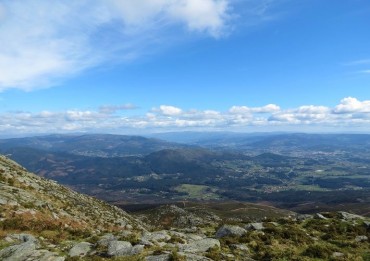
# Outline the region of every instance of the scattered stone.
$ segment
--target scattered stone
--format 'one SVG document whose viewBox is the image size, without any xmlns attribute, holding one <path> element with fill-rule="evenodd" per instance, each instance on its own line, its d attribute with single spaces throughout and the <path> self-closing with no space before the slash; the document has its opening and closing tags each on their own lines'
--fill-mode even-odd
<svg viewBox="0 0 370 261">
<path fill-rule="evenodd" d="M 193 227 L 188 227 L 183 229 L 183 232 L 188 233 L 197 233 L 198 232 L 198 228 L 195 226 L 191 226 Z"/>
<path fill-rule="evenodd" d="M 171 239 L 171 235 L 170 237 L 166 231 L 157 231 L 159 232 L 154 232 L 150 234 L 149 238 L 152 240 L 159 241 L 167 241 Z"/>
<path fill-rule="evenodd" d="M 361 236 L 356 236 L 355 241 L 358 242 L 363 242 L 368 241 L 368 237 L 364 235 L 359 235 Z"/>
<path fill-rule="evenodd" d="M 134 229 L 133 228 L 133 226 L 129 224 L 126 224 L 126 221 L 125 224 L 125 229 L 130 230 Z"/>
<path fill-rule="evenodd" d="M 35 250 L 28 258 L 27 256 L 27 261 L 64 261 L 65 259 L 65 257 L 61 257 L 56 255 L 56 254 L 51 252 L 47 250 Z"/>
<path fill-rule="evenodd" d="M 313 215 L 307 214 L 297 214 L 296 218 L 298 221 L 302 221 L 313 218 Z"/>
<path fill-rule="evenodd" d="M 232 244 L 230 247 L 234 249 L 239 250 L 245 252 L 249 252 L 249 249 L 246 245 L 242 244 Z"/>
<path fill-rule="evenodd" d="M 33 242 L 26 242 L 21 244 L 8 247 L 0 251 L 0 260 L 7 261 L 21 260 L 25 260 L 30 256 L 36 251 L 36 244 Z"/>
<path fill-rule="evenodd" d="M 131 251 L 131 255 L 134 255 L 139 254 L 143 251 L 145 246 L 140 244 L 133 246 Z"/>
<path fill-rule="evenodd" d="M 120 232 L 120 236 L 124 237 L 128 237 L 128 236 L 132 235 L 132 231 L 128 230 L 124 230 Z"/>
<path fill-rule="evenodd" d="M 364 217 L 359 215 L 354 214 L 342 211 L 339 211 L 341 212 L 337 212 L 341 215 L 341 218 L 347 221 L 358 219 L 364 219 Z"/>
<path fill-rule="evenodd" d="M 154 244 L 158 244 L 158 241 L 166 242 L 170 240 L 171 238 L 171 236 L 165 231 L 159 231 L 151 233 L 149 232 L 145 232 L 142 237 L 140 241 L 141 244 L 150 246 Z"/>
<path fill-rule="evenodd" d="M 332 258 L 340 258 L 344 256 L 344 254 L 340 252 L 335 252 L 332 254 Z"/>
<path fill-rule="evenodd" d="M 247 230 L 263 230 L 264 228 L 263 223 L 259 222 L 255 223 L 251 223 L 246 225 L 245 228 Z"/>
<path fill-rule="evenodd" d="M 364 225 L 369 229 L 370 227 L 370 221 L 364 221 Z"/>
<path fill-rule="evenodd" d="M 195 234 L 186 234 L 186 237 L 188 241 L 196 241 L 206 238 L 206 236 L 203 236 Z"/>
<path fill-rule="evenodd" d="M 85 256 L 90 252 L 92 248 L 92 244 L 87 242 L 81 242 L 73 246 L 70 250 L 68 255 L 71 257 L 79 256 L 81 257 Z"/>
<path fill-rule="evenodd" d="M 108 244 L 108 249 L 107 254 L 110 256 L 118 256 L 131 255 L 132 245 L 130 242 L 124 241 L 110 241 Z"/>
<path fill-rule="evenodd" d="M 235 260 L 235 256 L 233 254 L 229 254 L 221 253 L 221 255 L 225 258 L 227 259 L 225 260 Z"/>
<path fill-rule="evenodd" d="M 314 216 L 314 218 L 319 219 L 326 220 L 329 218 L 327 218 L 321 214 L 320 213 L 316 213 Z"/>
<path fill-rule="evenodd" d="M 133 246 L 132 245 L 130 242 L 124 241 L 110 241 L 108 244 L 108 248 L 107 255 L 110 256 L 116 257 L 117 256 L 129 256 L 138 254 L 142 252 L 144 248 L 144 245 L 141 244 Z"/>
<path fill-rule="evenodd" d="M 192 242 L 189 244 L 180 245 L 179 248 L 182 250 L 180 251 L 194 253 L 205 252 L 214 247 L 220 247 L 220 241 L 216 239 L 209 238 L 205 238 L 207 239 L 204 239 Z"/>
<path fill-rule="evenodd" d="M 224 226 L 220 227 L 216 233 L 216 237 L 218 238 L 227 237 L 225 236 L 239 237 L 244 235 L 248 232 L 245 229 L 238 226 L 228 225 L 222 225 Z"/>
<path fill-rule="evenodd" d="M 107 235 L 103 235 L 99 241 L 97 242 L 97 246 L 102 247 L 107 247 L 109 243 L 109 242 L 114 241 L 118 240 L 117 239 L 114 235 L 110 234 L 105 234 Z"/>
<path fill-rule="evenodd" d="M 37 244 L 38 242 L 38 241 L 33 235 L 27 234 L 11 234 L 9 237 L 12 239 L 17 240 L 23 243 L 26 242 L 31 242 Z"/>
</svg>

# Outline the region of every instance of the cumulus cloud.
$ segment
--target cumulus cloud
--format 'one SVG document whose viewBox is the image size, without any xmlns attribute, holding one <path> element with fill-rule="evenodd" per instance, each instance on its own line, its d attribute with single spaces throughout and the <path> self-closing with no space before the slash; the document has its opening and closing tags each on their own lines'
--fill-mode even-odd
<svg viewBox="0 0 370 261">
<path fill-rule="evenodd" d="M 330 112 L 330 108 L 323 106 L 305 105 L 307 106 L 301 106 L 296 110 L 298 113 L 313 114 L 326 114 Z"/>
<path fill-rule="evenodd" d="M 280 110 L 280 107 L 274 104 L 269 104 L 262 107 L 253 107 L 253 108 L 245 106 L 234 106 L 229 109 L 229 112 L 232 113 L 238 114 L 243 113 L 269 113 L 276 112 Z"/>
<path fill-rule="evenodd" d="M 160 109 L 155 109 L 152 111 L 157 111 L 161 113 L 162 115 L 169 116 L 173 116 L 180 115 L 182 113 L 182 109 L 181 109 L 177 107 L 165 105 L 162 105 L 158 108 Z"/>
<path fill-rule="evenodd" d="M 103 132 L 113 132 L 118 133 L 129 129 L 137 131 L 140 129 L 144 131 L 201 129 L 202 130 L 241 130 L 263 127 L 267 130 L 288 130 L 293 127 L 306 128 L 316 128 L 317 132 L 324 128 L 330 128 L 337 130 L 344 127 L 352 131 L 357 129 L 370 130 L 370 100 L 361 101 L 352 97 L 348 97 L 341 100 L 338 105 L 331 108 L 326 106 L 306 105 L 295 108 L 284 109 L 277 105 L 268 105 L 259 107 L 241 106 L 233 106 L 227 111 L 184 109 L 169 105 L 162 105 L 141 115 L 129 116 L 124 114 L 126 110 L 136 108 L 132 104 L 120 105 L 107 105 L 88 110 L 69 110 L 61 112 L 56 112 L 45 110 L 35 113 L 19 111 L 0 114 L 0 133 L 6 134 L 27 133 L 44 133 L 80 131 Z"/>
<path fill-rule="evenodd" d="M 160 34 L 168 28 L 179 25 L 191 31 L 195 31 L 217 37 L 222 34 L 228 22 L 229 11 L 228 4 L 229 0 L 134 0 L 87 0 L 69 1 L 57 0 L 53 1 L 41 0 L 5 0 L 0 3 L 0 20 L 1 24 L 0 37 L 0 92 L 9 88 L 16 88 L 24 90 L 31 90 L 52 85 L 59 79 L 76 74 L 89 68 L 103 64 L 116 57 L 121 61 L 132 59 L 147 45 L 154 45 L 153 39 L 158 40 Z"/>
<path fill-rule="evenodd" d="M 289 123 L 296 124 L 314 124 L 331 121 L 331 109 L 324 106 L 305 105 L 299 107 L 295 109 L 290 109 L 281 111 L 270 116 L 268 119 L 271 122 Z"/>
<path fill-rule="evenodd" d="M 349 97 L 342 99 L 340 103 L 334 108 L 334 112 L 337 113 L 353 113 L 357 112 L 368 113 L 370 112 L 370 100 L 360 101 L 357 99 L 352 97 Z"/>
</svg>

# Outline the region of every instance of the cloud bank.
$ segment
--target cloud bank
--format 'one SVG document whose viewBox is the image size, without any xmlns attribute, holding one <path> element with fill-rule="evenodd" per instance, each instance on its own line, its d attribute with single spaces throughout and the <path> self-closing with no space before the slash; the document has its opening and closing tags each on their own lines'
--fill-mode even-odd
<svg viewBox="0 0 370 261">
<path fill-rule="evenodd" d="M 89 68 L 103 64 L 114 58 L 120 62 L 135 58 L 146 45 L 154 45 L 162 33 L 171 28 L 183 28 L 188 31 L 201 33 L 213 37 L 220 37 L 228 26 L 229 12 L 229 0 L 92 0 L 65 1 L 61 0 L 2 0 L 0 6 L 0 91 L 12 88 L 22 89 L 28 91 L 43 87 L 48 87 L 61 79 L 81 72 Z"/>
<path fill-rule="evenodd" d="M 25 112 L 9 112 L 0 114 L 0 133 L 7 134 L 48 133 L 89 132 L 103 132 L 126 133 L 131 130 L 143 132 L 185 130 L 232 130 L 236 131 L 255 130 L 261 128 L 268 130 L 297 130 L 304 131 L 308 129 L 316 131 L 330 130 L 335 131 L 362 131 L 369 132 L 370 128 L 370 100 L 361 101 L 352 97 L 343 98 L 335 107 L 307 105 L 289 109 L 283 109 L 274 103 L 259 107 L 233 106 L 228 110 L 224 111 L 208 110 L 198 110 L 194 109 L 188 110 L 169 105 L 161 105 L 141 115 L 131 116 L 126 115 L 126 110 L 134 110 L 139 108 L 133 104 L 113 105 L 106 105 L 94 110 L 69 110 L 61 112 L 43 111 L 35 113 Z"/>
</svg>

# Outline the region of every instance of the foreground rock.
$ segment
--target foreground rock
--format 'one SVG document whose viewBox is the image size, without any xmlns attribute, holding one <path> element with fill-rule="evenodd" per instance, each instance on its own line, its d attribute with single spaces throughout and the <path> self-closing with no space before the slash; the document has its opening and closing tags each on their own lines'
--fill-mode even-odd
<svg viewBox="0 0 370 261">
<path fill-rule="evenodd" d="M 108 244 L 108 250 L 107 252 L 108 256 L 114 257 L 123 256 L 129 256 L 138 254 L 142 252 L 144 248 L 144 245 L 139 245 L 131 246 L 133 245 L 129 242 L 125 241 L 110 241 Z"/>
<path fill-rule="evenodd" d="M 205 252 L 215 247 L 220 248 L 220 241 L 216 239 L 209 238 L 205 238 L 205 239 L 200 240 L 192 242 L 193 243 L 182 245 L 179 246 L 180 250 L 184 252 L 194 253 Z"/>
<path fill-rule="evenodd" d="M 69 252 L 69 256 L 72 257 L 78 256 L 81 257 L 86 256 L 92 249 L 92 244 L 87 242 L 80 242 L 71 248 Z"/>
<path fill-rule="evenodd" d="M 246 225 L 245 228 L 248 230 L 263 230 L 264 228 L 264 227 L 263 223 L 259 222 L 255 223 L 251 223 Z"/>
<path fill-rule="evenodd" d="M 38 245 L 38 241 L 32 235 L 24 234 L 17 234 L 13 235 L 10 235 L 9 238 L 13 238 L 23 243 L 11 246 L 4 249 L 0 251 L 0 260 L 7 261 L 21 261 L 25 260 L 30 261 L 42 260 L 49 261 L 63 261 L 66 259 L 63 257 L 58 257 L 56 253 L 53 253 L 47 250 L 37 250 Z"/>
<path fill-rule="evenodd" d="M 247 233 L 247 230 L 238 226 L 226 225 L 225 225 L 218 229 L 218 230 L 215 237 L 220 238 L 228 236 L 236 237 L 239 236 L 239 237 L 242 236 Z"/>
</svg>

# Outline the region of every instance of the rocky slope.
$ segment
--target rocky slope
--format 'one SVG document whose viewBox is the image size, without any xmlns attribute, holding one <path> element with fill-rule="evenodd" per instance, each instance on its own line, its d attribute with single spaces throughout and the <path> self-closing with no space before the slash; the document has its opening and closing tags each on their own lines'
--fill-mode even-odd
<svg viewBox="0 0 370 261">
<path fill-rule="evenodd" d="M 178 206 L 167 206 L 151 211 L 139 219 L 131 216 L 120 209 L 93 198 L 79 194 L 65 187 L 27 172 L 24 168 L 3 156 L 0 157 L 0 260 L 11 261 L 30 261 L 34 260 L 51 261 L 92 260 L 145 260 L 150 261 L 173 260 L 370 260 L 370 222 L 363 217 L 344 212 L 320 213 L 313 216 L 288 213 L 264 217 L 260 219 L 248 217 L 244 219 L 232 214 L 222 215 L 223 205 L 219 204 L 218 215 L 206 208 L 198 210 L 182 208 Z"/>
</svg>

